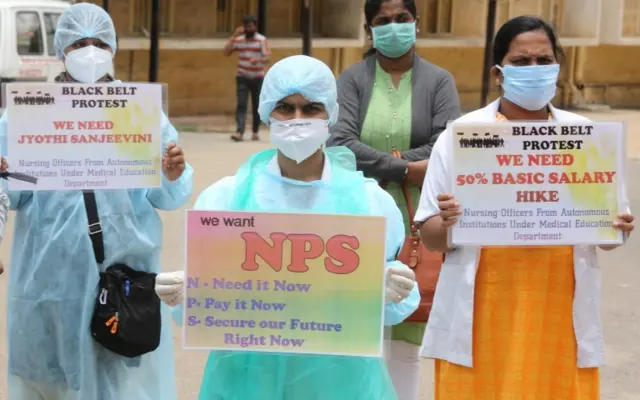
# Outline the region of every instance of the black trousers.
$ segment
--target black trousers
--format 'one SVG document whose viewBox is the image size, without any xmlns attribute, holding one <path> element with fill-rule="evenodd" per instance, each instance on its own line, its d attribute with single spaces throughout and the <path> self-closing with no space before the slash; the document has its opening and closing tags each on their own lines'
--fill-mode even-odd
<svg viewBox="0 0 640 400">
<path fill-rule="evenodd" d="M 258 113 L 259 97 L 263 82 L 263 78 L 250 78 L 238 76 L 236 78 L 237 99 L 236 120 L 238 133 L 243 134 L 245 130 L 245 124 L 248 105 L 249 93 L 251 93 L 251 101 L 253 110 L 252 121 L 252 133 L 258 133 L 260 124 L 260 118 Z"/>
</svg>

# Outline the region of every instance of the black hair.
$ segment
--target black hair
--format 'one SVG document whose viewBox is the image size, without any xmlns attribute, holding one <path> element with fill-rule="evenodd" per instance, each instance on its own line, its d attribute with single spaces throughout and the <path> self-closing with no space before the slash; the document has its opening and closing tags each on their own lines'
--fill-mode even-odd
<svg viewBox="0 0 640 400">
<path fill-rule="evenodd" d="M 248 15 L 243 17 L 243 24 L 245 25 L 252 22 L 255 23 L 257 23 L 257 17 L 256 17 L 252 15 Z"/>
<path fill-rule="evenodd" d="M 386 2 L 391 0 L 366 0 L 364 6 L 365 20 L 368 26 L 371 26 L 375 17 L 380 11 L 381 5 Z M 415 0 L 404 0 L 404 6 L 415 19 L 417 16 L 417 10 Z M 372 47 L 364 53 L 364 58 L 374 55 L 376 51 L 374 47 Z"/>
<path fill-rule="evenodd" d="M 535 16 L 519 16 L 507 21 L 498 31 L 495 37 L 493 45 L 493 65 L 501 65 L 504 58 L 508 52 L 511 43 L 519 34 L 535 31 L 543 31 L 546 35 L 551 43 L 555 58 L 560 63 L 564 57 L 564 52 L 560 44 L 555 31 L 551 24 L 539 17 Z"/>
</svg>

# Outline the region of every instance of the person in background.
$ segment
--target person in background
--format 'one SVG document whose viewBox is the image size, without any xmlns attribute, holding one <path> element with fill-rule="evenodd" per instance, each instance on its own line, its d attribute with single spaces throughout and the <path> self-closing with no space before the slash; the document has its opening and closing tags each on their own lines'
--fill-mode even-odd
<svg viewBox="0 0 640 400">
<path fill-rule="evenodd" d="M 415 0 L 367 0 L 364 7 L 366 23 L 365 30 L 368 37 L 373 40 L 373 47 L 367 54 L 365 60 L 347 69 L 338 79 L 338 99 L 340 110 L 338 121 L 332 128 L 328 146 L 347 146 L 355 153 L 358 166 L 366 175 L 385 183 L 385 187 L 403 213 L 407 235 L 411 224 L 405 198 L 399 183 L 407 182 L 414 208 L 417 203 L 433 146 L 446 124 L 460 116 L 460 106 L 455 83 L 450 73 L 426 61 L 417 55 L 415 50 L 417 14 Z M 416 400 L 418 395 L 420 359 L 419 352 L 425 327 L 424 323 L 407 322 L 393 327 L 389 362 L 389 370 L 401 400 Z M 394 157 L 391 153 L 393 147 L 402 153 L 402 159 Z"/>
<path fill-rule="evenodd" d="M 419 295 L 413 271 L 394 259 L 404 241 L 404 228 L 401 214 L 392 198 L 379 187 L 376 181 L 366 178 L 356 170 L 352 152 L 345 148 L 322 149 L 329 134 L 329 127 L 337 118 L 336 83 L 332 71 L 322 62 L 313 58 L 299 55 L 283 59 L 272 67 L 266 76 L 260 99 L 259 111 L 263 122 L 269 126 L 271 139 L 275 147 L 252 156 L 239 170 L 237 174 L 218 181 L 199 194 L 194 208 L 199 210 L 308 213 L 386 216 L 386 269 L 384 325 L 398 324 L 417 309 Z M 294 399 L 317 400 L 396 400 L 396 395 L 383 359 L 344 356 L 212 351 L 205 370 L 199 400 L 271 400 Z M 173 286 L 167 274 L 160 274 L 157 289 L 158 296 L 170 305 L 181 304 L 184 278 L 173 277 Z"/>
<path fill-rule="evenodd" d="M 238 69 L 236 79 L 236 91 L 237 97 L 236 120 L 237 127 L 236 133 L 230 137 L 235 141 L 242 141 L 245 129 L 246 113 L 247 115 L 249 92 L 251 95 L 252 113 L 252 140 L 259 140 L 260 117 L 258 113 L 258 103 L 266 68 L 270 55 L 269 45 L 265 36 L 257 32 L 257 19 L 253 16 L 246 16 L 243 20 L 243 25 L 238 27 L 224 47 L 224 56 L 231 56 L 235 51 L 239 53 Z"/>
<path fill-rule="evenodd" d="M 479 248 L 470 246 L 448 248 L 448 229 L 456 223 L 463 207 L 452 195 L 450 142 L 452 133 L 448 128 L 435 143 L 415 220 L 420 223 L 423 242 L 430 250 L 447 252 L 425 336 L 423 356 L 436 359 L 436 400 L 492 400 L 496 399 L 577 400 L 595 400 L 600 398 L 599 369 L 604 361 L 604 347 L 600 317 L 600 294 L 601 278 L 596 255 L 596 246 L 578 245 L 574 246 L 506 247 Z M 553 28 L 539 17 L 521 16 L 506 22 L 497 32 L 493 48 L 494 78 L 501 91 L 500 98 L 485 108 L 470 113 L 459 119 L 460 122 L 487 124 L 510 121 L 555 121 L 559 123 L 585 123 L 587 119 L 579 115 L 556 109 L 549 103 L 554 96 L 563 53 Z M 628 235 L 634 227 L 627 196 L 623 192 L 621 215 L 611 217 L 614 227 Z M 611 250 L 617 246 L 599 246 L 604 250 Z"/>
<path fill-rule="evenodd" d="M 157 210 L 173 210 L 185 205 L 192 192 L 192 169 L 186 162 L 183 150 L 177 145 L 178 133 L 164 116 L 162 127 L 162 145 L 165 151 L 162 161 L 163 176 L 160 187 L 150 189 L 106 190 L 94 192 L 104 245 L 105 261 L 98 266 L 89 234 L 88 219 L 82 191 L 9 191 L 11 209 L 16 211 L 8 286 L 7 313 L 8 349 L 8 382 L 9 398 L 19 400 L 108 400 L 121 399 L 176 400 L 174 359 L 169 308 L 163 305 L 163 319 L 160 345 L 156 350 L 137 358 L 122 357 L 102 347 L 91 335 L 91 322 L 98 291 L 99 273 L 109 266 L 121 263 L 139 271 L 158 273 L 161 269 L 162 223 Z M 115 32 L 111 18 L 101 7 L 88 3 L 78 3 L 65 10 L 59 20 L 54 39 L 56 53 L 66 68 L 58 81 L 83 83 L 114 82 L 113 57 L 116 51 Z M 7 111 L 0 121 L 0 138 L 2 151 L 7 149 Z"/>
</svg>

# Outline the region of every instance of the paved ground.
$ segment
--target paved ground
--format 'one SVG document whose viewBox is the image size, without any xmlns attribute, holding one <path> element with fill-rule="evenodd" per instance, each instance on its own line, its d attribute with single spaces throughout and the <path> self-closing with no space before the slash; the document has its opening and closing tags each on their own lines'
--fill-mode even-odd
<svg viewBox="0 0 640 400">
<path fill-rule="evenodd" d="M 189 117 L 176 118 L 172 120 L 178 129 L 185 132 L 212 133 L 223 133 L 232 132 L 235 128 L 234 117 L 227 115 L 219 115 L 221 116 Z M 640 157 L 640 112 L 629 110 L 613 110 L 609 112 L 584 112 L 583 114 L 594 120 L 607 121 L 625 121 L 629 126 L 629 154 Z"/>
<path fill-rule="evenodd" d="M 602 393 L 605 400 L 640 400 L 640 345 L 639 341 L 640 323 L 640 311 L 636 308 L 640 303 L 640 265 L 638 261 L 640 241 L 640 231 L 632 237 L 628 245 L 616 251 L 602 254 L 601 263 L 604 278 L 603 287 L 603 317 L 606 336 L 608 365 L 603 369 Z M 196 170 L 194 193 L 198 193 L 210 184 L 224 176 L 232 174 L 247 156 L 266 147 L 266 143 L 231 143 L 226 135 L 193 133 L 182 135 L 182 143 L 190 162 Z M 611 113 L 587 114 L 595 120 L 625 120 L 629 126 L 629 152 L 630 158 L 628 178 L 632 209 L 640 210 L 640 148 L 640 112 L 616 111 Z M 188 352 L 180 349 L 180 332 L 174 329 L 180 400 L 196 400 L 206 355 L 199 352 Z M 168 271 L 181 267 L 183 256 L 183 212 L 163 213 L 165 232 L 163 255 L 163 270 Z M 0 400 L 6 400 L 6 375 L 5 304 L 7 273 L 0 277 Z M 421 400 L 431 399 L 432 363 L 428 360 L 423 361 Z M 0 257 L 8 266 L 12 227 L 8 226 L 6 242 L 0 247 Z M 192 205 L 196 195 L 188 205 Z"/>
</svg>

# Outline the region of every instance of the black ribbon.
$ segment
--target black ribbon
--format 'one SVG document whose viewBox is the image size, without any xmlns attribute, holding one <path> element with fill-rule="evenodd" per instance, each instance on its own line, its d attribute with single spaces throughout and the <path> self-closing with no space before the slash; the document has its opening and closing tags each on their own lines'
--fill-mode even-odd
<svg viewBox="0 0 640 400">
<path fill-rule="evenodd" d="M 30 183 L 35 184 L 37 184 L 38 178 L 32 176 L 27 174 L 17 172 L 13 172 L 3 171 L 4 172 L 0 172 L 0 178 L 7 180 L 10 178 Z"/>
</svg>

